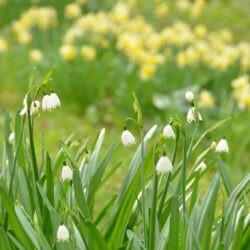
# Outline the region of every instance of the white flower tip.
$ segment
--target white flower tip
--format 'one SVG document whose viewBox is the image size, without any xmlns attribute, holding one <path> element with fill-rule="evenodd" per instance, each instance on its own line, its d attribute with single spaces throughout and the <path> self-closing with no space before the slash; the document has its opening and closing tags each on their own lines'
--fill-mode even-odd
<svg viewBox="0 0 250 250">
<path fill-rule="evenodd" d="M 100 138 L 104 137 L 105 133 L 106 133 L 106 129 L 104 128 L 102 128 L 99 135 Z"/>
<path fill-rule="evenodd" d="M 43 111 L 47 111 L 45 110 L 51 111 L 51 110 L 61 106 L 61 103 L 59 98 L 56 93 L 52 93 L 49 95 L 45 95 L 43 98 L 42 103 L 42 107 Z"/>
<path fill-rule="evenodd" d="M 185 93 L 185 97 L 187 101 L 192 102 L 194 99 L 194 93 L 192 91 L 188 91 Z"/>
<path fill-rule="evenodd" d="M 128 130 L 124 130 L 121 136 L 121 140 L 124 146 L 128 146 L 132 145 L 136 143 L 136 140 L 132 133 Z"/>
<path fill-rule="evenodd" d="M 220 153 L 228 153 L 229 151 L 229 147 L 226 139 L 221 139 L 216 146 L 215 151 L 215 152 Z"/>
<path fill-rule="evenodd" d="M 171 172 L 173 168 L 172 162 L 170 160 L 167 156 L 161 156 L 156 165 L 156 171 L 161 174 Z"/>
<path fill-rule="evenodd" d="M 9 144 L 13 145 L 15 142 L 15 134 L 13 131 L 9 136 L 8 138 Z"/>
<path fill-rule="evenodd" d="M 149 131 L 147 132 L 145 136 L 145 140 L 150 140 L 152 138 L 156 131 L 158 126 L 156 123 L 155 125 L 151 127 Z"/>
<path fill-rule="evenodd" d="M 199 113 L 195 114 L 196 111 L 194 107 L 191 107 L 188 112 L 187 117 L 187 122 L 190 123 L 195 122 L 197 119 L 198 118 L 199 121 L 203 121 L 203 119 L 200 113 L 198 112 Z M 198 117 L 196 117 L 197 115 Z"/>
<path fill-rule="evenodd" d="M 203 161 L 196 167 L 195 171 L 201 171 L 205 170 L 207 166 L 205 162 Z"/>
<path fill-rule="evenodd" d="M 69 166 L 65 165 L 64 165 L 62 169 L 61 177 L 63 181 L 70 180 L 74 179 L 73 178 L 73 171 Z"/>
<path fill-rule="evenodd" d="M 168 139 L 169 138 L 175 139 L 176 136 L 171 125 L 169 124 L 168 124 L 164 127 L 163 131 L 163 135 Z"/>
<path fill-rule="evenodd" d="M 57 234 L 57 241 L 65 241 L 69 240 L 70 236 L 69 232 L 66 226 L 65 225 L 61 225 L 58 227 Z"/>
</svg>

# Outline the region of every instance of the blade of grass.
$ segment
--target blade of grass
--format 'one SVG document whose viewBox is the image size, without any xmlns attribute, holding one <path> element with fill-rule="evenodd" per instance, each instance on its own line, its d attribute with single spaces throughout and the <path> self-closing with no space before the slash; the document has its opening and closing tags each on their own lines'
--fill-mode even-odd
<svg viewBox="0 0 250 250">
<path fill-rule="evenodd" d="M 24 248 L 29 249 L 33 249 L 34 247 L 34 246 L 26 233 L 19 220 L 15 212 L 14 206 L 11 199 L 9 197 L 2 187 L 0 187 L 0 194 L 2 202 L 4 205 L 7 211 L 10 225 L 15 229 L 15 232 L 20 242 L 23 246 Z"/>
</svg>

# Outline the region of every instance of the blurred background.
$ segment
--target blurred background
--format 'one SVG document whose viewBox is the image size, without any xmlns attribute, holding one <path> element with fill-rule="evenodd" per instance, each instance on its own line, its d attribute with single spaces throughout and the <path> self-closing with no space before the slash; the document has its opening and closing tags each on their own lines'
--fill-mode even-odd
<svg viewBox="0 0 250 250">
<path fill-rule="evenodd" d="M 230 152 L 226 159 L 235 182 L 248 171 L 250 152 L 250 117 L 249 113 L 250 103 L 250 0 L 244 0 L 133 0 L 116 1 L 112 0 L 78 0 L 74 1 L 58 0 L 0 0 L 0 110 L 1 128 L 0 139 L 2 139 L 3 115 L 7 109 L 13 114 L 21 108 L 31 73 L 38 83 L 50 69 L 54 69 L 53 79 L 46 88 L 47 92 L 55 91 L 61 98 L 62 108 L 55 112 L 47 113 L 39 118 L 37 131 L 42 139 L 46 133 L 45 145 L 51 150 L 56 147 L 58 138 L 65 138 L 73 132 L 80 138 L 89 137 L 93 132 L 93 128 L 107 127 L 109 141 L 119 142 L 124 118 L 133 114 L 132 105 L 132 92 L 136 93 L 142 106 L 147 128 L 155 123 L 166 124 L 176 109 L 185 118 L 188 107 L 184 97 L 185 90 L 191 90 L 195 92 L 200 110 L 204 117 L 204 127 L 209 128 L 213 123 L 228 117 L 233 118 L 211 136 L 211 140 L 217 140 L 224 136 L 229 140 Z M 209 146 L 212 141 L 208 140 L 203 146 Z"/>
</svg>

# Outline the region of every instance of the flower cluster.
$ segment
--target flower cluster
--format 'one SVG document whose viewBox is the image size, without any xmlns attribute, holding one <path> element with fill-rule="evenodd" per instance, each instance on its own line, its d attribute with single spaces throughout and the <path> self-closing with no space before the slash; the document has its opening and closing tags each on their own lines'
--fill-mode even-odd
<svg viewBox="0 0 250 250">
<path fill-rule="evenodd" d="M 12 30 L 18 43 L 23 44 L 27 44 L 31 43 L 32 39 L 32 29 L 36 28 L 40 31 L 45 31 L 49 28 L 57 26 L 58 22 L 57 18 L 57 14 L 56 10 L 52 7 L 32 7 L 22 15 L 20 19 L 14 22 L 12 26 Z"/>
<path fill-rule="evenodd" d="M 248 75 L 243 75 L 237 78 L 238 79 L 233 80 L 232 85 L 234 92 L 233 90 L 233 95 L 236 101 L 239 108 L 239 109 L 243 110 L 249 108 L 250 106 L 250 79 Z"/>
<path fill-rule="evenodd" d="M 57 94 L 53 92 L 49 95 L 44 95 L 42 101 L 42 110 L 44 111 L 49 110 L 47 111 L 51 111 L 51 110 L 61 106 L 61 103 L 59 98 Z M 32 101 L 30 107 L 30 115 L 38 115 L 39 113 L 39 109 L 41 105 L 40 101 L 36 100 L 34 101 Z M 28 113 L 28 104 L 27 95 L 26 95 L 23 102 L 23 108 L 20 113 L 21 116 L 29 114 Z"/>
<path fill-rule="evenodd" d="M 189 24 L 178 20 L 164 27 L 160 30 L 156 30 L 151 24 L 146 21 L 142 15 L 135 15 L 131 6 L 123 2 L 119 2 L 108 12 L 99 11 L 95 13 L 91 12 L 81 15 L 66 32 L 63 38 L 63 44 L 60 50 L 61 54 L 65 60 L 74 60 L 78 54 L 78 51 L 83 51 L 78 47 L 79 41 L 82 45 L 82 41 L 93 44 L 97 47 L 106 48 L 110 46 L 110 38 L 116 42 L 115 46 L 120 51 L 124 53 L 131 62 L 139 65 L 139 74 L 142 80 L 147 80 L 153 77 L 158 69 L 164 62 L 169 61 L 176 63 L 179 67 L 194 66 L 200 64 L 204 65 L 215 70 L 226 70 L 239 60 L 243 69 L 247 71 L 250 67 L 249 55 L 250 51 L 250 44 L 246 43 L 241 43 L 237 45 L 233 45 L 231 32 L 225 29 L 218 32 L 209 32 L 205 25 L 198 25 L 192 28 Z M 194 16 L 200 14 L 206 3 L 202 0 L 192 1 L 182 0 L 177 3 L 177 9 L 184 11 L 190 10 Z M 168 7 L 165 3 L 159 3 L 156 7 L 155 12 L 159 15 L 167 15 Z"/>
<path fill-rule="evenodd" d="M 187 114 L 187 123 L 191 123 L 195 122 L 196 123 L 203 121 L 203 119 L 199 111 L 196 107 L 195 103 L 196 99 L 194 93 L 191 91 L 186 91 L 185 95 L 185 99 L 189 102 L 190 106 L 191 106 Z M 156 164 L 156 173 L 161 174 L 172 172 L 174 162 L 170 160 L 166 153 L 164 149 L 162 157 L 160 156 Z M 162 138 L 167 139 L 165 140 L 171 139 L 175 140 L 177 144 L 179 137 L 180 125 L 173 127 L 172 125 L 173 121 L 172 121 L 165 126 L 162 131 Z M 217 143 L 213 142 L 209 149 L 210 150 L 214 150 L 218 154 L 229 153 L 229 147 L 226 139 L 224 138 Z M 135 144 L 136 140 L 133 134 L 128 130 L 126 126 L 125 126 L 121 136 L 121 141 L 124 146 L 130 146 Z M 203 171 L 207 168 L 205 160 L 199 160 L 194 171 Z M 146 134 L 144 140 L 148 140 L 152 138 L 157 129 L 157 125 L 154 125 Z M 68 167 L 67 167 L 70 177 L 72 170 Z M 160 139 L 159 144 L 161 148 L 163 144 Z M 176 135 L 175 129 L 179 135 Z"/>
</svg>

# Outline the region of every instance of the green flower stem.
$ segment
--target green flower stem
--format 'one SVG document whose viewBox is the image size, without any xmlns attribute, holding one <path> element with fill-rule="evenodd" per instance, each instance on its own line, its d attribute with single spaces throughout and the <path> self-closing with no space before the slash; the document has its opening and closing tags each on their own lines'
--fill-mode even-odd
<svg viewBox="0 0 250 250">
<path fill-rule="evenodd" d="M 150 224 L 150 233 L 149 244 L 149 248 L 150 250 L 154 250 L 155 248 L 155 235 L 156 223 L 157 205 L 157 199 L 158 181 L 158 176 L 155 169 L 154 174 L 154 189 L 153 194 L 152 207 L 150 219 L 151 219 Z"/>
<path fill-rule="evenodd" d="M 143 127 L 141 130 L 141 183 L 142 201 L 142 209 L 143 227 L 144 236 L 145 244 L 146 247 L 148 242 L 147 237 L 147 225 L 146 220 L 145 203 L 145 185 L 144 180 L 145 176 L 144 169 L 144 146 L 143 131 Z"/>
<path fill-rule="evenodd" d="M 187 155 L 186 143 L 186 139 L 184 135 L 183 146 L 183 160 L 182 177 L 182 200 L 183 206 L 184 222 L 184 229 L 185 227 L 185 208 L 186 206 L 185 207 L 186 191 L 185 192 L 186 185 L 186 175 L 187 159 L 188 156 Z"/>
<path fill-rule="evenodd" d="M 158 213 L 158 218 L 160 218 L 160 216 L 161 216 L 164 204 L 168 190 L 172 175 L 171 171 L 168 176 L 167 181 L 162 194 L 161 197 Z M 172 160 L 172 165 L 174 166 L 176 158 L 178 145 L 179 139 L 179 131 L 177 131 L 177 133 L 175 145 L 174 152 Z"/>
<path fill-rule="evenodd" d="M 34 123 L 32 120 L 30 112 L 30 104 L 28 100 L 28 111 L 27 109 L 28 116 L 28 125 L 30 144 L 31 154 L 32 164 L 34 187 L 34 192 L 36 192 L 36 194 L 38 201 L 40 212 L 44 209 L 41 208 L 43 207 L 42 202 L 42 200 L 38 190 L 37 189 L 37 184 L 35 184 L 39 182 L 39 177 L 37 163 L 35 150 L 33 134 Z"/>
<path fill-rule="evenodd" d="M 23 118 L 22 121 L 20 133 L 18 136 L 17 144 L 15 153 L 14 158 L 12 165 L 11 176 L 8 191 L 9 196 L 12 197 L 12 192 L 13 188 L 12 187 L 14 179 L 16 168 L 16 166 L 18 155 L 20 148 L 21 142 L 21 138 L 23 133 L 23 129 L 25 120 L 25 118 Z M 4 219 L 3 227 L 6 229 L 7 229 L 8 223 L 8 216 L 7 212 L 5 212 Z"/>
<path fill-rule="evenodd" d="M 18 137 L 16 150 L 15 152 L 12 168 L 11 176 L 9 186 L 8 192 L 9 196 L 12 196 L 12 187 L 15 173 L 17 160 L 19 151 L 20 150 L 21 140 L 22 137 L 24 124 L 25 118 L 23 118 L 22 121 L 20 133 Z"/>
<path fill-rule="evenodd" d="M 35 180 L 36 181 L 34 182 L 39 181 L 39 177 L 38 173 L 37 162 L 36 158 L 34 142 L 33 135 L 33 126 L 31 117 L 30 112 L 30 110 L 28 110 L 28 121 L 29 135 L 30 141 L 31 155 L 33 171 L 34 176 Z"/>
</svg>

